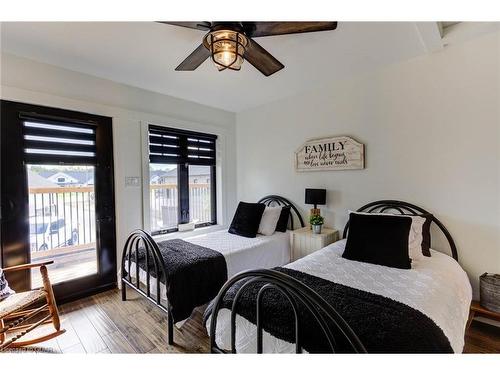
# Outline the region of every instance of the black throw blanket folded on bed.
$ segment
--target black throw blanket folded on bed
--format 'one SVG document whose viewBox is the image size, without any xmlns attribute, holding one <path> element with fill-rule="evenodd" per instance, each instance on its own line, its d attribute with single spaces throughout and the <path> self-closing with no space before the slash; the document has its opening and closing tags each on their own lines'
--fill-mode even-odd
<svg viewBox="0 0 500 375">
<path fill-rule="evenodd" d="M 167 298 L 170 304 L 172 316 L 176 323 L 189 317 L 195 307 L 206 304 L 212 300 L 227 280 L 227 266 L 224 256 L 219 252 L 178 239 L 157 242 L 165 266 L 166 274 L 161 276 L 160 281 L 167 286 Z M 139 252 L 139 267 L 146 270 L 146 259 L 144 247 Z M 152 257 L 149 261 L 150 276 L 156 277 Z M 135 252 L 132 252 L 131 259 L 135 263 Z M 131 274 L 134 275 L 134 271 L 130 270 Z"/>
<path fill-rule="evenodd" d="M 293 277 L 311 288 L 327 301 L 342 316 L 359 338 L 369 353 L 453 353 L 448 339 L 440 328 L 428 317 L 419 311 L 404 304 L 382 296 L 328 281 L 305 273 L 285 268 L 278 267 L 274 269 Z M 262 326 L 264 330 L 277 338 L 295 344 L 294 315 L 289 303 L 278 291 L 272 289 L 265 292 L 262 307 L 263 313 Z M 299 301 L 300 329 L 302 348 L 311 353 L 330 353 L 330 348 L 319 326 L 303 305 Z M 246 288 L 238 302 L 237 313 L 256 325 L 256 294 L 265 283 L 256 283 Z M 245 280 L 241 280 L 230 288 L 223 301 L 222 307 L 230 309 L 236 292 Z M 210 318 L 212 303 L 205 312 L 204 322 Z M 341 340 L 337 342 L 341 348 L 336 352 L 345 352 Z"/>
</svg>

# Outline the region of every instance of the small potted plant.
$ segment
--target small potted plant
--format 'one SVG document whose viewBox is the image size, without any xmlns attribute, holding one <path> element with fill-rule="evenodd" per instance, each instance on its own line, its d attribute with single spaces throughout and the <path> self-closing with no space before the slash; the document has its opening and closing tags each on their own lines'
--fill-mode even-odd
<svg viewBox="0 0 500 375">
<path fill-rule="evenodd" d="M 315 215 L 311 215 L 309 221 L 312 227 L 312 230 L 314 234 L 320 234 L 321 232 L 322 226 L 324 222 L 324 218 L 321 215 L 317 214 L 313 214 Z"/>
</svg>

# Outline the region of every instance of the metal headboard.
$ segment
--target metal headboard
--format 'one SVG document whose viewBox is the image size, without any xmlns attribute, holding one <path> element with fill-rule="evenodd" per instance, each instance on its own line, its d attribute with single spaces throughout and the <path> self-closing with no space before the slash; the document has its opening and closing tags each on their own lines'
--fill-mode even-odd
<svg viewBox="0 0 500 375">
<path fill-rule="evenodd" d="M 269 195 L 260 199 L 257 203 L 263 203 L 269 206 L 276 206 L 274 205 L 283 206 L 291 206 L 289 221 L 289 229 L 295 229 L 294 224 L 294 214 L 298 219 L 300 223 L 300 228 L 305 227 L 304 222 L 297 208 L 287 199 L 283 197 L 276 195 Z"/>
<path fill-rule="evenodd" d="M 429 212 L 413 204 L 402 201 L 394 200 L 379 200 L 367 204 L 358 209 L 357 212 L 366 212 L 370 213 L 377 212 L 383 213 L 392 210 L 396 211 L 401 214 L 423 215 L 432 215 L 432 220 L 442 232 L 448 241 L 451 251 L 452 257 L 458 262 L 458 252 L 454 241 L 451 235 L 445 226 L 433 215 Z M 349 225 L 349 220 L 345 226 L 343 233 L 343 238 L 347 237 Z"/>
</svg>

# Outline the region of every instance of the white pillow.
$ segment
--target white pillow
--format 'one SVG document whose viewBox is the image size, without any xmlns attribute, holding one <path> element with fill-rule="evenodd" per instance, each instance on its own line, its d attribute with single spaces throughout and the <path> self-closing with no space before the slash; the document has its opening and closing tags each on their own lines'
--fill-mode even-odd
<svg viewBox="0 0 500 375">
<path fill-rule="evenodd" d="M 409 251 L 409 256 L 412 260 L 416 260 L 420 259 L 425 256 L 422 253 L 422 246 L 423 236 L 422 232 L 423 226 L 426 220 L 424 217 L 413 215 L 405 215 L 390 213 L 371 213 L 363 212 L 349 211 L 349 216 L 351 212 L 356 214 L 373 215 L 381 215 L 394 216 L 411 217 L 412 221 L 409 234 L 409 239 L 408 243 Z"/>
<path fill-rule="evenodd" d="M 275 232 L 276 226 L 280 216 L 281 212 L 281 206 L 274 207 L 266 207 L 263 213 L 259 226 L 258 233 L 265 235 L 271 235 Z"/>
</svg>

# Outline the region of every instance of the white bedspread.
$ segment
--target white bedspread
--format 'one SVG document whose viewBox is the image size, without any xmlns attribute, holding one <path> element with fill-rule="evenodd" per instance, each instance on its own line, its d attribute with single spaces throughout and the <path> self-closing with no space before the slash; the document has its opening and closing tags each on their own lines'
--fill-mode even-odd
<svg viewBox="0 0 500 375">
<path fill-rule="evenodd" d="M 218 251 L 224 256 L 227 264 L 229 278 L 244 270 L 259 268 L 270 268 L 283 265 L 289 263 L 290 259 L 290 233 L 276 232 L 270 236 L 258 235 L 254 238 L 248 238 L 232 234 L 224 230 L 202 235 L 186 238 L 184 240 L 191 243 Z"/>
<path fill-rule="evenodd" d="M 312 254 L 287 265 L 286 267 L 313 275 L 337 283 L 384 296 L 403 303 L 420 311 L 433 320 L 443 331 L 449 340 L 453 351 L 461 354 L 464 344 L 464 334 L 472 293 L 467 275 L 454 259 L 431 249 L 432 257 L 424 257 L 420 260 L 412 262 L 412 269 L 405 270 L 348 260 L 341 257 L 345 246 L 345 239 L 328 246 Z M 236 348 L 239 353 L 256 352 L 256 326 L 237 314 Z M 216 341 L 220 348 L 230 349 L 230 310 L 221 308 L 217 322 Z M 264 352 L 279 353 L 294 352 L 295 345 L 276 338 L 264 331 L 263 338 Z"/>
</svg>

